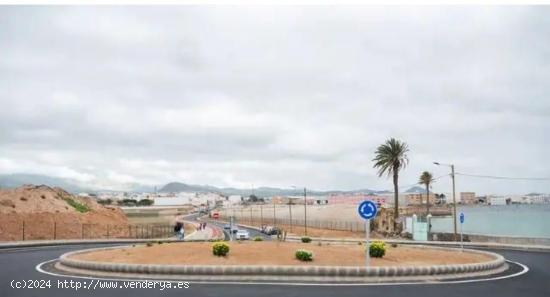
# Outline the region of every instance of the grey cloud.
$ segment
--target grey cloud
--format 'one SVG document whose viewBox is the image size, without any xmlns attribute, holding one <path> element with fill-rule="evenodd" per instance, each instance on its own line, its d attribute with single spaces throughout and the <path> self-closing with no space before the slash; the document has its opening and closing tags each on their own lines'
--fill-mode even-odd
<svg viewBox="0 0 550 297">
<path fill-rule="evenodd" d="M 249 185 L 286 186 L 299 183 L 317 189 L 352 188 L 390 188 L 390 181 L 376 177 L 371 161 L 375 147 L 390 136 L 406 140 L 411 148 L 411 166 L 402 174 L 403 185 L 414 183 L 422 170 L 433 170 L 437 175 L 445 170 L 431 165 L 432 160 L 455 162 L 463 172 L 516 176 L 550 176 L 545 162 L 550 109 L 548 78 L 550 74 L 550 9 L 541 7 L 209 7 L 13 7 L 0 7 L 0 128 L 0 173 L 30 171 L 104 182 L 131 179 L 145 183 L 161 183 L 177 180 L 193 183 L 227 186 Z M 472 190 L 482 193 L 549 191 L 547 183 L 531 182 L 514 184 L 462 178 L 459 190 Z M 437 191 L 449 190 L 448 183 L 441 181 L 434 186 Z"/>
</svg>

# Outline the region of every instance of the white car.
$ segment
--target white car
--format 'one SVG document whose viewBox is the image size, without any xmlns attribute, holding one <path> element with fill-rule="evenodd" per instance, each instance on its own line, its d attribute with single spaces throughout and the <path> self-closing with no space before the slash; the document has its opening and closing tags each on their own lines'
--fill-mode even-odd
<svg viewBox="0 0 550 297">
<path fill-rule="evenodd" d="M 248 240 L 249 238 L 249 232 L 245 230 L 238 230 L 236 233 L 236 239 L 241 240 Z"/>
</svg>

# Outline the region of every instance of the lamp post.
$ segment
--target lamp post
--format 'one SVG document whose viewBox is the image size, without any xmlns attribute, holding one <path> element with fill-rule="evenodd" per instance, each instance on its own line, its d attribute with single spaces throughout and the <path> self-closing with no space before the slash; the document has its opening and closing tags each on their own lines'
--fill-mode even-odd
<svg viewBox="0 0 550 297">
<path fill-rule="evenodd" d="M 290 223 L 289 227 L 291 233 L 292 231 L 292 200 L 290 197 L 288 202 L 289 208 L 289 225 Z"/>
<path fill-rule="evenodd" d="M 276 208 L 275 201 L 272 197 L 273 209 L 273 226 L 276 226 Z"/>
<path fill-rule="evenodd" d="M 263 225 L 263 204 L 260 204 L 260 224 L 261 222 L 260 227 L 264 226 Z"/>
<path fill-rule="evenodd" d="M 304 197 L 304 233 L 306 237 L 307 235 L 307 191 L 305 186 L 304 189 L 304 193 L 303 191 Z M 296 186 L 290 186 L 296 190 L 297 190 Z"/>
<path fill-rule="evenodd" d="M 441 166 L 447 166 L 451 168 L 452 188 L 453 208 L 453 217 L 454 237 L 455 242 L 457 239 L 457 231 L 456 212 L 456 205 L 455 186 L 455 175 L 454 164 L 445 164 L 437 162 L 432 162 L 436 165 Z"/>
<path fill-rule="evenodd" d="M 305 186 L 304 188 L 304 228 L 305 236 L 307 236 L 307 198 L 306 200 L 307 194 Z"/>
</svg>

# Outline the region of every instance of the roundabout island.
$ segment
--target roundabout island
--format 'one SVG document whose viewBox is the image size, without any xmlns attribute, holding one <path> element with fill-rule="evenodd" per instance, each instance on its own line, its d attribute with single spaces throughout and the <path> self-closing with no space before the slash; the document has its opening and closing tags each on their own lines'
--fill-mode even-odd
<svg viewBox="0 0 550 297">
<path fill-rule="evenodd" d="M 86 275 L 98 277 L 108 277 L 149 279 L 212 281 L 263 281 L 276 282 L 347 283 L 420 282 L 475 278 L 503 273 L 508 269 L 508 265 L 503 257 L 497 253 L 468 249 L 414 245 L 386 245 L 384 257 L 372 258 L 369 266 L 365 268 L 365 246 L 361 244 L 351 244 L 280 242 L 245 242 L 235 241 L 225 244 L 229 246 L 229 252 L 223 256 L 213 255 L 213 242 L 181 242 L 165 243 L 161 242 L 117 247 L 106 247 L 74 251 L 62 255 L 54 268 L 66 274 Z M 313 257 L 305 261 L 299 260 L 296 253 L 302 250 L 309 252 Z"/>
</svg>

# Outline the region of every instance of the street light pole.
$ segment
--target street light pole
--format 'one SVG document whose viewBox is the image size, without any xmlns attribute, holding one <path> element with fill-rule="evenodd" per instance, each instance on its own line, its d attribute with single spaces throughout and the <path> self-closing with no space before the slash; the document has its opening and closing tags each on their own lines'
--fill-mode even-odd
<svg viewBox="0 0 550 297">
<path fill-rule="evenodd" d="M 307 236 L 307 201 L 306 196 L 307 196 L 306 192 L 306 188 L 304 186 L 304 228 L 305 236 Z"/>
<path fill-rule="evenodd" d="M 273 226 L 276 226 L 276 213 L 275 202 L 272 197 L 273 209 Z"/>
<path fill-rule="evenodd" d="M 441 166 L 441 165 L 445 166 L 449 166 L 451 169 L 452 188 L 453 208 L 453 219 L 454 237 L 454 241 L 458 240 L 457 239 L 457 224 L 456 217 L 457 219 L 456 212 L 456 203 L 455 182 L 455 173 L 454 164 L 444 164 L 437 162 L 432 162 L 436 165 Z"/>
<path fill-rule="evenodd" d="M 288 206 L 289 204 L 289 208 L 290 224 L 290 232 L 292 232 L 292 200 L 289 196 Z"/>
<path fill-rule="evenodd" d="M 453 194 L 452 192 L 453 200 L 453 217 L 454 235 L 454 239 L 456 242 L 457 238 L 457 224 L 456 220 L 457 216 L 456 209 L 456 199 L 455 194 L 456 196 L 455 185 L 455 173 L 454 166 L 455 165 L 451 164 L 451 170 L 452 184 L 452 188 Z"/>
</svg>

